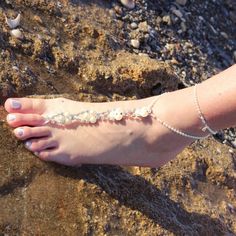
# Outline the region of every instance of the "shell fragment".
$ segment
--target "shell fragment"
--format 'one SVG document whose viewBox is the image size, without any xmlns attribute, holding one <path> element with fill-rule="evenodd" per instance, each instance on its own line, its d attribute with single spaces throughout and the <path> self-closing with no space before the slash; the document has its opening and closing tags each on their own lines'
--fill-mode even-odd
<svg viewBox="0 0 236 236">
<path fill-rule="evenodd" d="M 14 29 L 20 25 L 21 14 L 18 14 L 16 18 L 14 19 L 8 19 L 5 15 L 6 22 L 8 26 L 12 29 Z"/>
</svg>

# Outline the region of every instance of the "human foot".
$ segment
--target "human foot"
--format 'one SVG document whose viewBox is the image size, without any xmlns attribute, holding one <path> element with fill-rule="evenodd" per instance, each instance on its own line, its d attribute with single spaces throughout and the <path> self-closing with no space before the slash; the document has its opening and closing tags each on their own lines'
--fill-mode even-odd
<svg viewBox="0 0 236 236">
<path fill-rule="evenodd" d="M 131 101 L 104 103 L 85 103 L 73 101 L 62 98 L 45 100 L 24 98 L 20 99 L 8 99 L 5 104 L 5 109 L 9 112 L 7 119 L 10 126 L 15 128 L 14 133 L 18 139 L 25 141 L 26 148 L 33 152 L 42 160 L 51 161 L 67 165 L 79 165 L 84 163 L 91 164 L 109 164 L 128 165 L 151 166 L 160 166 L 173 158 L 187 145 L 194 140 L 179 136 L 157 122 L 154 118 L 148 117 L 143 120 L 138 120 L 126 119 L 118 122 L 100 121 L 95 124 L 88 124 L 68 126 L 59 126 L 55 124 L 45 123 L 45 116 L 52 113 L 65 112 L 75 114 L 85 110 L 93 110 L 102 112 L 119 107 L 124 110 L 132 108 L 147 107 L 157 98 L 153 97 L 146 99 Z M 166 112 L 166 106 L 171 100 L 171 93 L 161 98 L 162 99 L 154 106 L 153 112 L 170 121 L 171 119 Z M 179 122 L 176 127 L 189 129 L 188 125 L 183 125 Z"/>
</svg>

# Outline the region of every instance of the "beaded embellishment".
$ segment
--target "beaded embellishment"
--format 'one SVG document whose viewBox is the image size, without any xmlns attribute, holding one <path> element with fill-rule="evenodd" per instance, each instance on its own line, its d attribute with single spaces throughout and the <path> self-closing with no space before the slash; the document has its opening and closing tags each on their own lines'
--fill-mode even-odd
<svg viewBox="0 0 236 236">
<path fill-rule="evenodd" d="M 137 108 L 132 110 L 124 110 L 120 108 L 117 108 L 103 112 L 97 112 L 92 110 L 88 110 L 82 111 L 76 114 L 72 114 L 67 112 L 60 112 L 55 114 L 51 114 L 44 116 L 45 124 L 49 123 L 64 126 L 69 125 L 74 123 L 85 124 L 94 124 L 100 121 L 114 121 L 118 122 L 124 119 L 132 119 L 141 120 L 149 116 L 153 117 L 161 124 L 173 132 L 185 137 L 193 139 L 202 139 L 208 137 L 208 135 L 203 137 L 201 136 L 197 136 L 186 133 L 173 127 L 153 114 L 153 107 L 157 101 L 160 96 L 149 106 Z"/>
<path fill-rule="evenodd" d="M 103 112 L 97 112 L 93 110 L 87 110 L 80 112 L 76 114 L 72 114 L 67 112 L 62 112 L 50 115 L 51 114 L 44 116 L 45 122 L 46 123 L 48 123 L 60 125 L 66 125 L 74 123 L 87 124 L 94 124 L 98 122 L 99 121 L 120 121 L 124 119 L 142 119 L 147 117 L 151 115 L 152 113 L 152 108 L 154 104 L 154 102 L 151 106 L 138 108 L 132 110 L 128 110 L 126 111 L 120 108 L 117 108 Z"/>
</svg>

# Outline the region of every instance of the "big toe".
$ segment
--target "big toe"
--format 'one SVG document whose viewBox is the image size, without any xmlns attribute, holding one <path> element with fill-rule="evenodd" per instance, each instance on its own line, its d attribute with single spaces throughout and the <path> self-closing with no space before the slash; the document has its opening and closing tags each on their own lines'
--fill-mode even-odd
<svg viewBox="0 0 236 236">
<path fill-rule="evenodd" d="M 7 112 L 12 113 L 25 113 L 38 114 L 42 114 L 45 108 L 45 103 L 43 99 L 39 99 L 23 98 L 10 98 L 6 100 L 5 105 L 4 105 Z"/>
</svg>

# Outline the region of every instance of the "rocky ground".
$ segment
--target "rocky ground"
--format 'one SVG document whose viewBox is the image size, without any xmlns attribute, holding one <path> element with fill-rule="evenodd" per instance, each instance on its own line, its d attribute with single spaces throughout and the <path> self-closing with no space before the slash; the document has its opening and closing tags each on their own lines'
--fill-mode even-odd
<svg viewBox="0 0 236 236">
<path fill-rule="evenodd" d="M 5 0 L 0 2 L 0 106 L 8 96 L 39 96 L 50 97 L 63 96 L 82 101 L 107 101 L 140 98 L 159 94 L 163 92 L 182 88 L 204 80 L 221 70 L 233 64 L 236 60 L 236 5 L 234 0 L 221 1 L 181 0 L 172 1 L 150 0 L 136 0 L 136 7 L 130 11 L 116 1 L 100 0 L 74 0 L 48 1 Z M 214 138 L 195 143 L 185 150 L 172 162 L 159 169 L 85 166 L 77 169 L 63 167 L 52 164 L 42 163 L 25 150 L 22 144 L 14 139 L 4 120 L 5 112 L 0 107 L 0 206 L 0 235 L 168 235 L 236 235 L 236 174 L 235 131 L 233 127 L 221 132 Z M 10 18 L 14 18 L 21 12 L 20 37 L 13 33 L 5 21 L 5 15 Z"/>
</svg>

